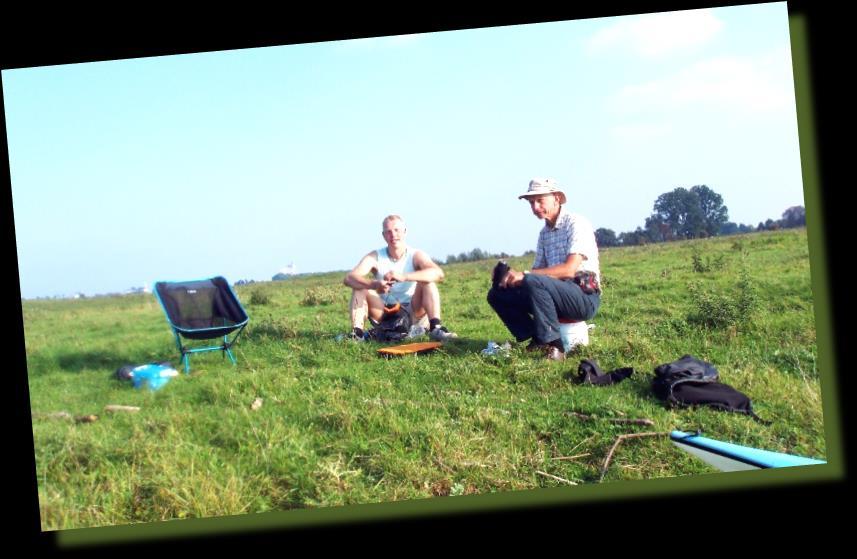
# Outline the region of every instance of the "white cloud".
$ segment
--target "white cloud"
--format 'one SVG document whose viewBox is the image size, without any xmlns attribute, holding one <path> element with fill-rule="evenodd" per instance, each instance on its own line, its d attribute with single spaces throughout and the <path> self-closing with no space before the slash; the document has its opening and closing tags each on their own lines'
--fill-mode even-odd
<svg viewBox="0 0 857 559">
<path fill-rule="evenodd" d="M 631 112 L 653 110 L 669 110 L 685 108 L 721 108 L 754 111 L 777 111 L 794 109 L 794 93 L 790 54 L 787 48 L 756 56 L 723 56 L 698 62 L 670 76 L 624 87 L 608 101 L 608 105 L 615 110 Z"/>
<path fill-rule="evenodd" d="M 628 17 L 622 17 L 620 21 L 595 33 L 587 42 L 587 50 L 592 54 L 612 49 L 621 50 L 630 50 L 636 54 L 645 57 L 658 57 L 679 50 L 683 51 L 708 42 L 722 29 L 723 24 L 710 9 L 684 11 L 650 14 Z"/>
</svg>

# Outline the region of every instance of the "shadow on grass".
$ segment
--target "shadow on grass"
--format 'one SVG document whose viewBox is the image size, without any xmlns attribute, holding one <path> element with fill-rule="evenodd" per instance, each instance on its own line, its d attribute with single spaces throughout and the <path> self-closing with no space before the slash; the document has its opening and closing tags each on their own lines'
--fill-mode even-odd
<svg viewBox="0 0 857 559">
<path fill-rule="evenodd" d="M 171 359 L 138 354 L 129 355 L 118 352 L 102 351 L 85 351 L 83 352 L 73 352 L 61 354 L 57 357 L 57 363 L 62 370 L 73 373 L 79 373 L 85 370 L 101 369 L 112 374 L 120 367 L 127 365 L 136 365 L 153 362 L 176 361 L 174 354 Z"/>
</svg>

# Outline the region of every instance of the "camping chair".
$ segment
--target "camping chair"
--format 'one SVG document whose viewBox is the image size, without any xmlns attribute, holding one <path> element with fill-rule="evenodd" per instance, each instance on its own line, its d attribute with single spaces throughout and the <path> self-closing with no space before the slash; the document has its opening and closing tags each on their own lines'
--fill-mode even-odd
<svg viewBox="0 0 857 559">
<path fill-rule="evenodd" d="M 247 315 L 236 295 L 225 278 L 215 277 L 209 279 L 179 282 L 156 282 L 154 292 L 164 310 L 168 321 L 174 333 L 186 374 L 189 373 L 189 358 L 192 353 L 220 350 L 229 357 L 234 366 L 237 362 L 230 349 L 235 343 L 250 319 Z M 211 340 L 222 337 L 222 344 L 203 347 L 192 347 L 183 344 L 181 339 L 194 340 Z M 235 333 L 230 341 L 229 335 Z"/>
</svg>

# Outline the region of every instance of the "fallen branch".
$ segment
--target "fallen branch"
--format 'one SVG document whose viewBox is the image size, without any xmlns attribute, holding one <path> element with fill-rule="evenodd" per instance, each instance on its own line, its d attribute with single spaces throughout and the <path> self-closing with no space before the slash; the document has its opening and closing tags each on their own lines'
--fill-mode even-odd
<svg viewBox="0 0 857 559">
<path fill-rule="evenodd" d="M 602 467 L 599 482 L 602 482 L 607 472 L 615 451 L 620 444 L 626 439 L 659 436 L 668 436 L 670 432 L 645 432 L 643 433 L 634 433 L 619 435 L 609 451 Z"/>
<path fill-rule="evenodd" d="M 118 405 L 105 405 L 105 411 L 110 412 L 120 412 L 118 411 L 127 412 L 138 412 L 141 408 L 136 406 Z"/>
<path fill-rule="evenodd" d="M 80 423 L 89 423 L 94 422 L 98 420 L 98 416 L 91 414 L 87 415 L 81 415 L 75 417 L 75 422 Z"/>
<path fill-rule="evenodd" d="M 548 473 L 537 470 L 535 470 L 536 473 L 541 475 L 570 485 L 575 486 L 578 484 L 568 480 Z"/>
<path fill-rule="evenodd" d="M 60 411 L 58 412 L 45 413 L 37 412 L 32 414 L 32 417 L 37 418 L 60 419 L 72 419 L 72 415 L 68 412 L 64 411 Z"/>
<path fill-rule="evenodd" d="M 439 466 L 445 470 L 450 473 L 456 473 L 455 470 L 454 470 L 444 463 L 441 459 L 437 457 L 433 457 L 433 461 Z"/>
</svg>

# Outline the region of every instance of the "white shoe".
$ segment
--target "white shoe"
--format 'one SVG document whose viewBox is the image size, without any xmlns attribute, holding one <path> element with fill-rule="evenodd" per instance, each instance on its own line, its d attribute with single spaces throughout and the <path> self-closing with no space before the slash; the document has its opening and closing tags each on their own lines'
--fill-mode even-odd
<svg viewBox="0 0 857 559">
<path fill-rule="evenodd" d="M 446 327 L 442 326 L 437 326 L 430 331 L 429 334 L 430 339 L 441 342 L 456 338 L 458 337 L 456 333 L 448 331 Z"/>
</svg>

